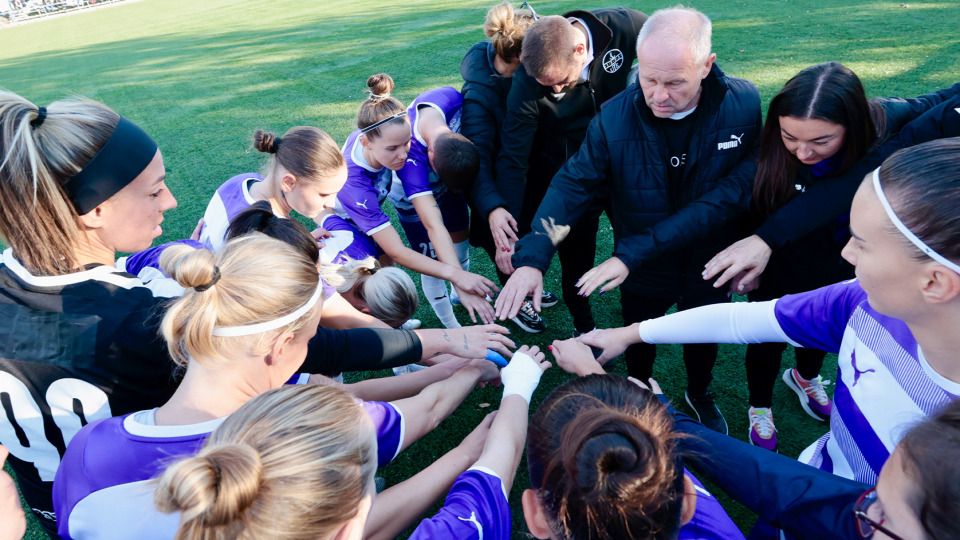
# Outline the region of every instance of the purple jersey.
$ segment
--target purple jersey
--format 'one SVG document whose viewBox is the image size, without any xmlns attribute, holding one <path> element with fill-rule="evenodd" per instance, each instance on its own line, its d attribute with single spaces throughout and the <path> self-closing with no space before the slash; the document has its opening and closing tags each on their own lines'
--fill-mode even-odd
<svg viewBox="0 0 960 540">
<path fill-rule="evenodd" d="M 148 481 L 163 472 L 168 464 L 177 459 L 196 454 L 208 437 L 227 417 L 196 424 L 177 426 L 158 426 L 153 423 L 154 409 L 91 423 L 78 432 L 69 446 L 55 478 L 53 497 L 60 535 L 65 538 L 172 538 L 179 526 L 179 515 L 159 513 L 153 505 L 153 485 Z M 386 465 L 398 454 L 403 439 L 404 425 L 401 413 L 389 403 L 364 402 L 363 407 L 373 421 L 377 433 L 378 451 L 378 466 Z M 287 384 L 305 384 L 309 377 L 296 376 Z"/>
<path fill-rule="evenodd" d="M 363 155 L 362 146 L 358 140 L 361 130 L 355 130 L 348 138 L 342 150 L 347 165 L 348 175 L 346 183 L 337 194 L 336 213 L 354 225 L 361 231 L 370 236 L 390 226 L 390 220 L 379 206 L 387 196 L 394 173 L 385 167 L 374 170 Z"/>
<path fill-rule="evenodd" d="M 327 215 L 322 220 L 320 226 L 329 232 L 333 237 L 323 239 L 324 246 L 320 251 L 321 262 L 327 264 L 343 264 L 350 260 L 362 260 L 368 257 L 379 258 L 379 251 L 375 242 L 344 219 L 336 215 Z"/>
<path fill-rule="evenodd" d="M 250 186 L 256 182 L 262 181 L 263 177 L 255 173 L 245 173 L 231 178 L 222 184 L 216 191 L 213 197 L 208 204 L 203 218 L 204 222 L 201 232 L 200 241 L 210 250 L 216 252 L 222 248 L 229 223 L 234 217 L 256 201 L 249 193 Z"/>
<path fill-rule="evenodd" d="M 466 471 L 458 476 L 445 500 L 443 508 L 433 517 L 422 521 L 409 538 L 415 540 L 455 539 L 460 540 L 509 540 L 511 536 L 511 513 L 502 481 L 495 473 L 483 468 L 475 468 Z"/>
<path fill-rule="evenodd" d="M 445 185 L 440 183 L 429 164 L 426 142 L 419 132 L 419 111 L 427 107 L 435 109 L 443 115 L 449 128 L 456 133 L 460 132 L 461 115 L 463 100 L 459 90 L 446 86 L 422 93 L 414 100 L 407 110 L 412 132 L 411 146 L 405 165 L 397 174 L 389 195 L 391 200 L 398 209 L 412 209 L 411 199 L 431 192 L 438 199 L 447 191 Z"/>
<path fill-rule="evenodd" d="M 830 431 L 803 452 L 800 460 L 837 475 L 873 485 L 883 465 L 909 425 L 933 413 L 960 395 L 960 384 L 950 381 L 932 369 L 924 358 L 916 340 L 905 323 L 877 312 L 869 305 L 866 294 L 855 279 L 804 293 L 786 296 L 776 301 L 774 312 L 778 323 L 787 337 L 799 345 L 838 353 L 838 371 Z"/>
<path fill-rule="evenodd" d="M 706 490 L 700 481 L 692 474 L 685 470 L 685 474 L 693 483 L 696 490 L 697 499 L 695 512 L 690 522 L 682 526 L 679 533 L 678 540 L 743 540 L 744 536 L 712 494 Z"/>
</svg>

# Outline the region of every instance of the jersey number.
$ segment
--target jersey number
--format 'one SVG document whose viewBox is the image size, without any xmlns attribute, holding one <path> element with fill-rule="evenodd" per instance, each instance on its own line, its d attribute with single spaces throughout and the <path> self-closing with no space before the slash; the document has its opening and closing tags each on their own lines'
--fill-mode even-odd
<svg viewBox="0 0 960 540">
<path fill-rule="evenodd" d="M 0 408 L 6 417 L 6 421 L 0 421 L 0 441 L 14 456 L 23 461 L 33 463 L 43 481 L 52 482 L 60 462 L 60 454 L 54 443 L 47 438 L 41 409 L 25 385 L 17 378 L 6 372 L 0 372 Z M 72 377 L 55 380 L 48 388 L 45 397 L 53 420 L 61 432 L 64 444 L 68 444 L 81 428 L 92 421 L 112 417 L 107 395 L 99 388 L 87 382 Z"/>
<path fill-rule="evenodd" d="M 431 242 L 426 243 L 419 243 L 423 255 L 432 258 L 436 259 L 435 251 Z"/>
</svg>

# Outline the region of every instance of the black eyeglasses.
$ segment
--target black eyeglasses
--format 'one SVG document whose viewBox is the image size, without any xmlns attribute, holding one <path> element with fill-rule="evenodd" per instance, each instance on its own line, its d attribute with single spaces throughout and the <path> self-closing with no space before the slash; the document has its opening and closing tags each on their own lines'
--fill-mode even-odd
<svg viewBox="0 0 960 540">
<path fill-rule="evenodd" d="M 520 5 L 518 9 L 526 9 L 530 11 L 535 22 L 539 19 L 534 9 L 530 6 L 528 2 L 525 1 Z"/>
<path fill-rule="evenodd" d="M 882 517 L 878 522 L 868 515 L 869 509 L 877 500 L 876 488 L 870 488 L 861 495 L 857 500 L 854 507 L 853 512 L 857 519 L 856 526 L 858 532 L 862 538 L 871 538 L 879 530 L 894 540 L 905 540 L 882 525 L 885 520 Z"/>
</svg>

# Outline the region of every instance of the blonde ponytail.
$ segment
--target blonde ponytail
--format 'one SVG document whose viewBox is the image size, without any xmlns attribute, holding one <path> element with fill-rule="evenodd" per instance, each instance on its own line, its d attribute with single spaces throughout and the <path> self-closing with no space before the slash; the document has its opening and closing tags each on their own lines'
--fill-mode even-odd
<svg viewBox="0 0 960 540">
<path fill-rule="evenodd" d="M 355 288 L 355 295 L 367 304 L 372 316 L 392 326 L 397 327 L 411 318 L 416 313 L 419 303 L 419 296 L 413 280 L 401 269 L 394 267 L 381 268 L 376 259 L 371 256 L 359 261 L 350 259 L 342 264 L 323 264 L 320 273 L 326 283 L 335 288 L 342 294 Z"/>
<path fill-rule="evenodd" d="M 483 27 L 485 35 L 490 38 L 493 44 L 495 53 L 504 61 L 510 62 L 519 57 L 523 38 L 527 29 L 534 21 L 533 14 L 527 10 L 515 10 L 509 2 L 505 1 L 489 9 Z"/>
</svg>

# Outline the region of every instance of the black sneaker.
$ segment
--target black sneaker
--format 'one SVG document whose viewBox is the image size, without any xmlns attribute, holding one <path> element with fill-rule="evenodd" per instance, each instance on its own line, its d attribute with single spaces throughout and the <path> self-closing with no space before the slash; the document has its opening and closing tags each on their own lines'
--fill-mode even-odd
<svg viewBox="0 0 960 540">
<path fill-rule="evenodd" d="M 540 315 L 535 311 L 531 302 L 526 299 L 522 304 L 517 316 L 511 320 L 528 333 L 539 333 L 545 330 L 547 327 Z"/>
<path fill-rule="evenodd" d="M 541 297 L 541 308 L 551 307 L 555 305 L 559 302 L 559 296 L 555 293 L 547 291 L 543 291 Z M 532 295 L 527 295 L 526 298 L 527 301 L 532 302 Z"/>
<path fill-rule="evenodd" d="M 685 391 L 685 401 L 693 411 L 701 423 L 705 426 L 717 432 L 728 435 L 728 426 L 725 419 L 715 403 L 714 394 L 708 391 L 701 396 L 692 397 Z"/>
</svg>

